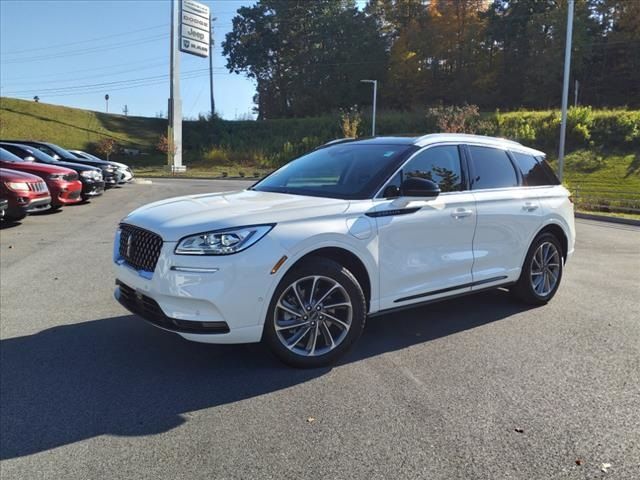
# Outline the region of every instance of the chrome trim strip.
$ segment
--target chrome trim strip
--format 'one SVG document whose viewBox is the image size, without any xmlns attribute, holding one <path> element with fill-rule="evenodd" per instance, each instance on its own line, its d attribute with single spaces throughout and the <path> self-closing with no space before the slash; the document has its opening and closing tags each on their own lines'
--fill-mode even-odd
<svg viewBox="0 0 640 480">
<path fill-rule="evenodd" d="M 215 273 L 219 271 L 219 268 L 192 267 L 173 266 L 169 269 L 172 271 L 184 272 L 189 273 Z"/>
</svg>

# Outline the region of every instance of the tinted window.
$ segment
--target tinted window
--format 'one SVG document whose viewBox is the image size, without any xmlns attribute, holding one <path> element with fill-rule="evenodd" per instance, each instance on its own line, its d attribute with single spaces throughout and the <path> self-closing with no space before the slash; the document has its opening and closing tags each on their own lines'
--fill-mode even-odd
<svg viewBox="0 0 640 480">
<path fill-rule="evenodd" d="M 536 158 L 540 164 L 542 170 L 546 176 L 548 180 L 548 185 L 558 185 L 561 183 L 553 169 L 543 156 L 538 156 Z"/>
<path fill-rule="evenodd" d="M 253 190 L 339 198 L 348 198 L 359 199 L 370 198 L 391 173 L 398 167 L 404 156 L 412 147 L 407 145 L 339 144 L 314 151 L 287 164 L 254 186 Z"/>
<path fill-rule="evenodd" d="M 418 154 L 403 168 L 403 173 L 404 179 L 415 177 L 425 178 L 438 184 L 442 192 L 458 191 L 462 190 L 462 179 L 460 158 L 458 146 L 441 146 L 429 148 Z"/>
<path fill-rule="evenodd" d="M 481 189 L 502 188 L 513 187 L 518 185 L 518 180 L 516 172 L 506 152 L 499 149 L 489 147 L 469 146 L 469 150 L 471 154 L 472 172 L 472 188 L 475 190 Z"/>
<path fill-rule="evenodd" d="M 550 176 L 547 170 L 548 166 L 531 155 L 516 152 L 512 152 L 516 162 L 522 174 L 524 185 L 529 186 L 533 186 L 552 185 L 557 184 L 557 180 L 553 180 L 554 175 Z"/>
</svg>

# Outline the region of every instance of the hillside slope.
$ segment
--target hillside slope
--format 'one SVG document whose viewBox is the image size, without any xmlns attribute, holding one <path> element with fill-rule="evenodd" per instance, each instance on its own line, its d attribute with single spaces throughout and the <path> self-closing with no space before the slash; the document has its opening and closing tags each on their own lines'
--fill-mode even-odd
<svg viewBox="0 0 640 480">
<path fill-rule="evenodd" d="M 153 150 L 158 138 L 166 129 L 166 120 L 162 119 L 117 115 L 29 101 L 0 97 L 0 139 L 27 139 L 49 141 L 67 148 L 90 149 L 92 144 L 105 137 L 111 137 L 124 147 L 140 148 L 147 151 Z"/>
</svg>

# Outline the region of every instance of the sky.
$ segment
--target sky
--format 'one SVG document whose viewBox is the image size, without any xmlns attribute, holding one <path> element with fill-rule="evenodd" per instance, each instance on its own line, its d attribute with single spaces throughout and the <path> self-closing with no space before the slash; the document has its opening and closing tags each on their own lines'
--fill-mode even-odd
<svg viewBox="0 0 640 480">
<path fill-rule="evenodd" d="M 100 111 L 106 110 L 105 94 L 109 94 L 109 112 L 122 113 L 126 104 L 129 115 L 146 116 L 166 115 L 168 94 L 170 1 L 166 0 L 0 0 L 0 96 L 31 99 L 37 94 L 42 102 Z M 245 118 L 251 113 L 256 84 L 242 75 L 232 74 L 225 68 L 226 61 L 221 52 L 221 44 L 232 25 L 231 20 L 240 6 L 249 6 L 256 2 L 249 0 L 199 0 L 209 6 L 217 20 L 213 22 L 215 41 L 213 52 L 214 80 L 214 97 L 218 114 L 227 119 Z M 184 119 L 210 112 L 208 59 L 182 53 L 181 58 L 181 89 Z"/>
</svg>

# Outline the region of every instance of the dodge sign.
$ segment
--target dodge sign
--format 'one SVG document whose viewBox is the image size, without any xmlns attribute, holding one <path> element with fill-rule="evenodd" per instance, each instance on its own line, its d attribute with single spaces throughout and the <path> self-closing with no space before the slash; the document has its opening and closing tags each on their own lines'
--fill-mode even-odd
<svg viewBox="0 0 640 480">
<path fill-rule="evenodd" d="M 208 57 L 210 45 L 210 12 L 209 7 L 194 0 L 182 0 L 181 4 L 180 21 L 180 37 L 179 48 L 183 52 L 203 57 Z"/>
</svg>

